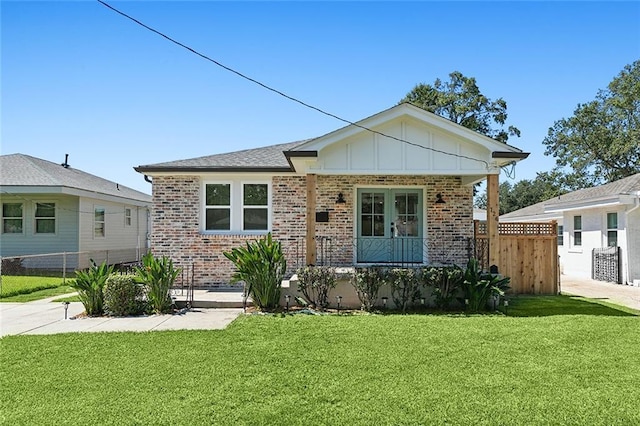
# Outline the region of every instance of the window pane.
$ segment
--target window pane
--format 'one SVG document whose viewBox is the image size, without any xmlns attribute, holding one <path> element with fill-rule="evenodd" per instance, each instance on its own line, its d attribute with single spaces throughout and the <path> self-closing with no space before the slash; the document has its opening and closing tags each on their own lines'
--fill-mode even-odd
<svg viewBox="0 0 640 426">
<path fill-rule="evenodd" d="M 229 206 L 230 204 L 230 184 L 206 184 L 206 205 Z"/>
<path fill-rule="evenodd" d="M 574 245 L 576 246 L 580 246 L 582 245 L 581 232 L 579 231 L 575 232 L 574 233 Z"/>
<path fill-rule="evenodd" d="M 22 217 L 22 204 L 18 203 L 4 203 L 3 206 L 3 217 L 20 218 Z"/>
<path fill-rule="evenodd" d="M 617 231 L 608 231 L 607 236 L 607 245 L 610 247 L 616 247 L 618 246 L 617 235 Z"/>
<path fill-rule="evenodd" d="M 104 237 L 105 235 L 105 226 L 104 222 L 96 222 L 94 226 L 94 235 L 97 237 Z"/>
<path fill-rule="evenodd" d="M 558 225 L 558 245 L 561 246 L 563 245 L 563 227 L 562 225 Z"/>
<path fill-rule="evenodd" d="M 3 233 L 22 233 L 23 229 L 22 228 L 22 219 L 4 219 L 3 224 Z"/>
<path fill-rule="evenodd" d="M 206 209 L 206 230 L 230 230 L 230 209 Z"/>
<path fill-rule="evenodd" d="M 244 230 L 268 230 L 268 209 L 244 209 Z"/>
<path fill-rule="evenodd" d="M 384 214 L 385 209 L 384 204 L 384 194 L 382 193 L 377 193 L 375 194 L 374 195 L 374 213 L 377 214 Z"/>
<path fill-rule="evenodd" d="M 608 213 L 607 216 L 607 229 L 617 229 L 618 227 L 618 217 L 617 213 Z"/>
<path fill-rule="evenodd" d="M 49 217 L 54 218 L 55 216 L 55 203 L 36 203 L 36 210 L 35 217 L 40 218 L 45 217 Z"/>
<path fill-rule="evenodd" d="M 37 219 L 36 222 L 36 233 L 55 233 L 55 219 Z"/>
<path fill-rule="evenodd" d="M 370 215 L 362 215 L 361 220 L 361 232 L 362 236 L 372 236 L 373 234 L 372 227 L 373 229 L 372 222 L 372 216 Z"/>
<path fill-rule="evenodd" d="M 574 229 L 576 230 L 580 230 L 582 229 L 581 222 L 581 216 L 574 216 Z"/>
<path fill-rule="evenodd" d="M 100 222 L 104 222 L 104 219 L 105 213 L 104 209 L 95 209 L 95 221 Z"/>
<path fill-rule="evenodd" d="M 384 216 L 382 215 L 375 215 L 374 218 L 374 236 L 384 236 L 385 234 L 385 229 Z"/>
<path fill-rule="evenodd" d="M 243 201 L 244 205 L 251 206 L 264 206 L 268 205 L 268 184 L 245 184 L 244 187 Z"/>
<path fill-rule="evenodd" d="M 368 214 L 372 213 L 372 194 L 367 193 L 363 193 L 362 196 L 362 213 L 364 214 Z"/>
</svg>

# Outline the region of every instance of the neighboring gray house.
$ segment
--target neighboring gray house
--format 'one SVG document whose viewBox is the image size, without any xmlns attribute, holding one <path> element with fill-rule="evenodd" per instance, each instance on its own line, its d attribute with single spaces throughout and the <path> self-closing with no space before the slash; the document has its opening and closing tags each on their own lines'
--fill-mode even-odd
<svg viewBox="0 0 640 426">
<path fill-rule="evenodd" d="M 107 180 L 70 167 L 67 163 L 59 164 L 22 154 L 0 155 L 0 202 L 1 206 L 0 241 L 0 254 L 3 258 L 38 254 L 70 252 L 93 252 L 97 260 L 108 259 L 110 264 L 137 260 L 146 251 L 149 228 L 149 210 L 151 203 L 151 196 Z M 77 256 L 69 262 L 84 264 L 82 258 Z M 96 254 L 96 250 L 104 253 Z M 60 263 L 60 256 L 56 262 Z"/>
<path fill-rule="evenodd" d="M 640 285 L 640 173 L 608 184 L 576 191 L 500 216 L 500 222 L 538 222 L 557 221 L 559 233 L 558 244 L 561 272 L 568 275 L 636 285 Z"/>
</svg>

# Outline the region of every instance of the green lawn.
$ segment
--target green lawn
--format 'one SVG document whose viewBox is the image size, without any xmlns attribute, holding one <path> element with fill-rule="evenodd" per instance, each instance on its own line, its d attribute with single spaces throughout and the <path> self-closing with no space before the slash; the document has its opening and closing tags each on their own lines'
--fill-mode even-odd
<svg viewBox="0 0 640 426">
<path fill-rule="evenodd" d="M 444 315 L 244 316 L 235 321 L 226 330 L 56 335 L 52 336 L 8 336 L 0 344 L 0 416 L 5 424 L 126 424 L 317 425 L 425 424 L 488 425 L 550 424 L 619 425 L 640 424 L 640 361 L 640 318 L 605 306 L 608 310 L 586 315 L 537 316 L 535 308 L 524 317 Z M 519 300 L 521 311 L 528 302 Z"/>
<path fill-rule="evenodd" d="M 66 285 L 61 277 L 22 276 L 18 276 L 2 275 L 2 284 L 0 290 L 0 299 L 3 299 L 2 301 L 8 301 L 4 299 L 14 296 L 33 293 L 43 290 L 52 289 L 63 286 L 68 287 L 69 279 L 66 280 Z M 58 295 L 63 293 L 54 293 Z"/>
</svg>

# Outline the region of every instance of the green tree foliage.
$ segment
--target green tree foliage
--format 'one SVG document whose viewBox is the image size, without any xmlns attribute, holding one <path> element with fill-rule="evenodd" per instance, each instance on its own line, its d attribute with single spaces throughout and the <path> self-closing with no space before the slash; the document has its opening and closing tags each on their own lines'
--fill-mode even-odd
<svg viewBox="0 0 640 426">
<path fill-rule="evenodd" d="M 446 82 L 436 79 L 433 85 L 422 83 L 415 86 L 400 102 L 409 102 L 428 111 L 432 112 L 470 129 L 505 143 L 510 136 L 520 136 L 520 132 L 515 126 L 509 126 L 505 131 L 504 127 L 507 119 L 507 104 L 501 97 L 493 101 L 481 93 L 474 77 L 467 77 L 457 70 L 449 74 L 450 80 Z"/>
<path fill-rule="evenodd" d="M 531 180 L 524 179 L 512 184 L 508 181 L 502 181 L 499 186 L 499 214 L 505 214 L 555 197 L 580 188 L 581 183 L 571 180 L 569 176 L 565 176 L 557 168 L 550 172 L 544 172 L 538 173 L 535 179 Z M 487 203 L 486 190 L 475 198 L 475 207 L 486 209 Z"/>
<path fill-rule="evenodd" d="M 612 80 L 607 89 L 598 91 L 595 100 L 577 106 L 572 117 L 559 120 L 554 123 L 543 142 L 546 147 L 545 154 L 555 156 L 557 166 L 569 168 L 568 179 L 573 180 L 576 185 L 586 187 L 614 181 L 640 172 L 640 59 L 627 66 Z"/>
</svg>

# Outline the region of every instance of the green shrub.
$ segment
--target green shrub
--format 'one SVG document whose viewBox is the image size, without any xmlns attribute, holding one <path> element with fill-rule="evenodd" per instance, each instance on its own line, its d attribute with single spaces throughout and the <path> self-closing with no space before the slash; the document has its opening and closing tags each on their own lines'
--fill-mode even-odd
<svg viewBox="0 0 640 426">
<path fill-rule="evenodd" d="M 308 266 L 297 271 L 298 279 L 298 289 L 305 297 L 309 303 L 322 310 L 326 309 L 329 304 L 329 292 L 336 287 L 337 279 L 335 268 L 323 266 Z"/>
<path fill-rule="evenodd" d="M 391 287 L 391 293 L 395 306 L 403 312 L 408 308 L 410 303 L 412 303 L 420 297 L 420 280 L 414 269 L 408 268 L 393 268 L 389 274 L 389 280 Z"/>
<path fill-rule="evenodd" d="M 486 309 L 490 298 L 494 296 L 503 296 L 505 292 L 509 287 L 510 278 L 483 272 L 480 269 L 477 259 L 471 258 L 464 273 L 464 279 L 462 284 L 462 288 L 465 300 L 468 304 L 468 309 L 473 312 L 478 312 Z"/>
<path fill-rule="evenodd" d="M 135 268 L 136 280 L 146 286 L 148 302 L 150 307 L 154 313 L 166 313 L 171 311 L 172 301 L 170 294 L 170 290 L 181 270 L 174 267 L 172 260 L 165 256 L 158 258 L 154 257 L 150 251 L 142 259 L 142 266 Z"/>
<path fill-rule="evenodd" d="M 224 252 L 225 257 L 234 263 L 236 270 L 232 277 L 232 282 L 245 282 L 248 293 L 257 307 L 262 310 L 273 310 L 279 305 L 281 286 L 286 270 L 286 262 L 280 242 L 273 240 L 270 233 L 258 240 L 246 243 L 246 247 L 235 248 L 230 252 Z"/>
<path fill-rule="evenodd" d="M 378 298 L 380 288 L 384 285 L 386 277 L 386 273 L 384 269 L 377 267 L 372 267 L 370 268 L 356 268 L 356 269 L 351 279 L 351 283 L 354 287 L 361 303 L 361 309 L 368 311 L 372 311 Z"/>
<path fill-rule="evenodd" d="M 428 267 L 423 269 L 421 274 L 422 282 L 425 288 L 430 288 L 434 299 L 434 304 L 436 308 L 445 310 L 449 309 L 464 280 L 464 272 L 459 266 L 447 266 L 445 267 Z"/>
<path fill-rule="evenodd" d="M 117 316 L 141 315 L 146 311 L 145 290 L 144 286 L 136 281 L 134 275 L 125 275 L 113 274 L 107 280 L 103 290 L 104 300 L 104 310 L 108 315 Z"/>
<path fill-rule="evenodd" d="M 81 270 L 76 271 L 76 276 L 75 281 L 69 283 L 69 285 L 76 290 L 88 316 L 98 316 L 103 314 L 103 288 L 107 279 L 113 272 L 113 266 L 109 266 L 104 262 L 98 266 L 92 259 L 91 261 L 92 265 L 87 271 Z"/>
</svg>

